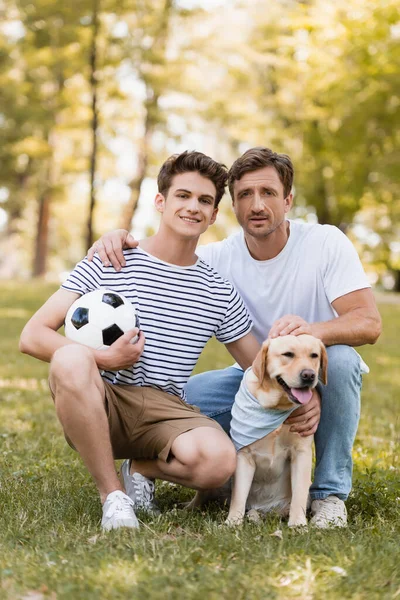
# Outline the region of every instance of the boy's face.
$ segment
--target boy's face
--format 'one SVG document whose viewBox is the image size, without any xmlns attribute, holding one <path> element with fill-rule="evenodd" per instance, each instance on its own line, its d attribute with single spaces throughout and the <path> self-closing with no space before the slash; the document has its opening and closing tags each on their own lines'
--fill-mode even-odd
<svg viewBox="0 0 400 600">
<path fill-rule="evenodd" d="M 167 226 L 180 236 L 189 239 L 198 238 L 216 219 L 218 209 L 214 207 L 216 195 L 216 188 L 212 181 L 204 177 L 197 172 L 187 172 L 175 176 L 166 197 L 159 193 L 156 195 L 155 202 L 156 208 L 162 215 L 162 224 Z"/>
</svg>

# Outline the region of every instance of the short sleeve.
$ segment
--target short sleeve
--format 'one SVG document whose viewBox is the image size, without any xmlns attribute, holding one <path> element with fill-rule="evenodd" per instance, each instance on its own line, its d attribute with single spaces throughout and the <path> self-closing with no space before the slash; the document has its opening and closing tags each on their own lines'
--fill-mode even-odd
<svg viewBox="0 0 400 600">
<path fill-rule="evenodd" d="M 246 307 L 241 297 L 233 286 L 230 283 L 231 291 L 224 319 L 215 333 L 216 338 L 221 342 L 225 344 L 233 342 L 243 337 L 252 330 L 253 325 Z"/>
<path fill-rule="evenodd" d="M 69 291 L 83 295 L 84 294 L 102 287 L 107 287 L 105 283 L 105 277 L 104 268 L 100 259 L 96 254 L 91 262 L 86 258 L 79 262 L 75 267 L 61 287 Z"/>
<path fill-rule="evenodd" d="M 324 226 L 329 228 L 329 235 L 327 235 L 323 249 L 322 256 L 323 266 L 322 264 L 324 288 L 328 299 L 331 304 L 336 299 L 351 292 L 371 287 L 369 283 L 356 250 L 351 242 L 344 233 L 334 226 Z"/>
</svg>

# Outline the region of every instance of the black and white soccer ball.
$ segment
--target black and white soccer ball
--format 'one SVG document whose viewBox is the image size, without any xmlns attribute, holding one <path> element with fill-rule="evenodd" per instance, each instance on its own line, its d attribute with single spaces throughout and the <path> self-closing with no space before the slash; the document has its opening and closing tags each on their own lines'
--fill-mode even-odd
<svg viewBox="0 0 400 600">
<path fill-rule="evenodd" d="M 119 337 L 129 330 L 139 326 L 139 320 L 134 307 L 124 296 L 114 291 L 106 289 L 98 289 L 81 296 L 70 306 L 65 319 L 65 333 L 66 337 L 78 343 L 97 349 L 105 349 L 115 342 Z M 135 343 L 137 337 L 130 341 Z"/>
</svg>

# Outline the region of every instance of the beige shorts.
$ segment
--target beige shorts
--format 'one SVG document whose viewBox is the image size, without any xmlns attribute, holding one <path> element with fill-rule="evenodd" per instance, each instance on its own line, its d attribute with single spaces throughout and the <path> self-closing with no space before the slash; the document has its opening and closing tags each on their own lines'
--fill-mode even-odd
<svg viewBox="0 0 400 600">
<path fill-rule="evenodd" d="M 210 427 L 223 431 L 219 424 L 212 419 L 201 414 L 199 409 L 188 404 L 178 397 L 150 387 L 145 387 L 125 385 L 114 385 L 103 380 L 105 391 L 104 403 L 109 425 L 114 458 L 156 459 L 157 457 L 167 462 L 173 441 L 181 434 L 199 427 Z M 66 440 L 73 449 L 74 447 L 66 435 Z M 54 394 L 50 388 L 53 398 Z"/>
</svg>

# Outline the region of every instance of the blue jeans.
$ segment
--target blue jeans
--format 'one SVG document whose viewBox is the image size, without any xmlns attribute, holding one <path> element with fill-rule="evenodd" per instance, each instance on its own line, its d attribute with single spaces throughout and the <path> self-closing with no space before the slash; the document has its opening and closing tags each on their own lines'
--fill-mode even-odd
<svg viewBox="0 0 400 600">
<path fill-rule="evenodd" d="M 345 501 L 351 491 L 352 481 L 352 449 L 360 418 L 360 396 L 362 381 L 359 356 L 352 347 L 344 345 L 327 347 L 328 357 L 328 385 L 319 387 L 322 398 L 321 419 L 315 436 L 316 462 L 313 484 L 310 489 L 311 499 L 323 499 L 330 495 L 334 495 Z M 187 401 L 199 407 L 204 414 L 215 419 L 224 429 L 229 434 L 232 407 L 235 395 L 239 388 L 244 371 L 232 367 L 226 369 L 207 372 L 191 377 L 186 387 Z"/>
</svg>

